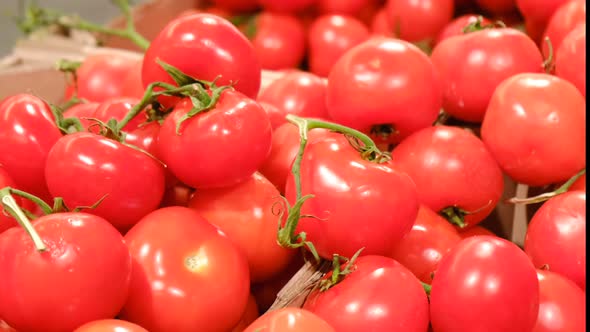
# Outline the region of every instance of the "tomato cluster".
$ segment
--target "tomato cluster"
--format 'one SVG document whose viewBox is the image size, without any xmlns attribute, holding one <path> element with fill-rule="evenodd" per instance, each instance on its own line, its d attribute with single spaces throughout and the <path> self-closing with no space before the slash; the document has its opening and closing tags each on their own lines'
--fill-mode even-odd
<svg viewBox="0 0 590 332">
<path fill-rule="evenodd" d="M 186 11 L 165 25 L 140 59 L 102 54 L 87 57 L 74 72 L 61 105 L 53 105 L 30 93 L 8 96 L 0 104 L 0 331 L 38 332 L 303 331 L 509 331 L 583 331 L 585 324 L 585 137 L 585 2 L 574 0 L 214 0 L 211 7 Z M 508 240 L 493 212 L 501 205 L 535 203 L 523 247 Z M 546 193 L 526 200 L 506 200 L 507 181 L 528 185 Z M 279 70 L 277 79 L 263 87 L 264 70 Z M 305 271 L 315 272 L 314 278 L 301 279 Z"/>
</svg>

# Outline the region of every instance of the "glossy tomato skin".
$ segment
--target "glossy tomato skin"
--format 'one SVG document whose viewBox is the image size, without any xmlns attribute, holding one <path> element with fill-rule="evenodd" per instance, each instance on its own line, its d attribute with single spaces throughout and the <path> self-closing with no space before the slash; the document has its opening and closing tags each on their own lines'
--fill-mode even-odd
<svg viewBox="0 0 590 332">
<path fill-rule="evenodd" d="M 275 130 L 283 124 L 287 122 L 286 118 L 286 113 L 281 109 L 272 104 L 262 101 L 258 100 L 259 105 L 264 109 L 269 118 L 274 137 Z"/>
<path fill-rule="evenodd" d="M 0 163 L 16 183 L 18 188 L 33 194 L 47 201 L 51 201 L 52 198 L 47 188 L 44 171 L 47 155 L 52 147 L 62 136 L 49 107 L 44 101 L 32 95 L 26 94 L 19 94 L 4 99 L 0 104 L 0 155 Z"/>
<path fill-rule="evenodd" d="M 586 24 L 580 24 L 565 37 L 555 55 L 555 75 L 564 79 L 575 85 L 582 95 L 586 97 Z"/>
<path fill-rule="evenodd" d="M 307 146 L 301 164 L 301 189 L 303 195 L 314 194 L 313 198 L 308 199 L 303 206 L 301 211 L 303 215 L 312 215 L 319 218 L 301 218 L 296 231 L 306 232 L 308 240 L 314 244 L 320 256 L 330 260 L 335 253 L 349 258 L 362 247 L 364 255 L 374 254 L 387 255 L 391 253 L 393 245 L 410 231 L 418 212 L 418 200 L 414 183 L 407 175 L 395 169 L 395 165 L 388 162 L 380 164 L 362 159 L 359 152 L 354 149 L 343 135 L 333 133 Z M 295 201 L 294 176 L 290 174 L 287 179 L 286 197 L 292 205 Z"/>
<path fill-rule="evenodd" d="M 158 155 L 176 177 L 181 181 L 194 188 L 210 188 L 231 186 L 244 181 L 254 173 L 267 157 L 270 150 L 272 135 L 272 129 L 268 116 L 262 107 L 253 100 L 236 91 L 227 90 L 222 93 L 214 108 L 198 115 L 183 122 L 178 135 L 176 131 L 177 123 L 183 115 L 190 111 L 192 106 L 178 107 L 167 117 L 163 124 L 158 137 Z"/>
<path fill-rule="evenodd" d="M 351 16 L 331 14 L 332 15 L 323 15 L 315 19 L 309 29 L 308 36 L 309 48 L 308 52 L 310 72 L 322 77 L 327 77 L 336 61 L 351 48 L 363 42 L 368 39 L 370 35 L 368 27 L 364 25 L 361 21 Z"/>
<path fill-rule="evenodd" d="M 246 308 L 249 291 L 248 265 L 245 257 L 233 243 L 215 227 L 193 210 L 185 207 L 167 207 L 155 211 L 146 216 L 124 236 L 134 261 L 129 296 L 120 317 L 142 326 L 151 332 L 186 331 L 227 331 L 237 324 Z"/>
<path fill-rule="evenodd" d="M 528 227 L 524 247 L 534 265 L 538 268 L 548 264 L 550 271 L 563 275 L 585 290 L 586 266 L 586 195 L 585 191 L 571 191 L 555 197 L 545 202 L 532 218 Z"/>
<path fill-rule="evenodd" d="M 462 240 L 441 261 L 433 281 L 430 296 L 430 314 L 433 330 L 438 332 L 455 331 L 498 331 L 515 332 L 532 331 L 537 318 L 539 303 L 539 285 L 534 267 L 524 252 L 514 244 L 498 237 L 478 236 Z"/>
<path fill-rule="evenodd" d="M 132 97 L 118 97 L 105 100 L 105 101 L 99 104 L 94 113 L 94 118 L 95 118 L 106 123 L 113 118 L 118 121 L 123 120 L 129 111 L 137 104 L 139 104 L 140 100 Z M 147 121 L 147 116 L 145 112 L 141 112 L 138 116 L 134 117 L 123 129 L 124 131 L 128 131 L 136 129 L 142 124 Z"/>
<path fill-rule="evenodd" d="M 580 24 L 585 24 L 586 20 L 586 1 L 582 0 L 570 0 L 558 8 L 551 17 L 543 35 L 543 40 L 548 37 L 552 44 L 553 50 L 558 50 L 563 40 L 569 32 L 576 28 Z M 546 43 L 543 42 L 542 48 L 544 57 L 549 56 L 549 49 Z"/>
<path fill-rule="evenodd" d="M 266 313 L 246 328 L 243 332 L 254 332 L 258 331 L 273 332 L 307 331 L 320 332 L 333 332 L 337 331 L 333 328 L 325 321 L 316 315 L 307 310 L 294 307 L 288 307 Z"/>
<path fill-rule="evenodd" d="M 498 86 L 491 99 L 481 129 L 482 139 L 504 172 L 516 181 L 533 186 L 540 186 L 565 181 L 585 167 L 586 128 L 585 123 L 586 114 L 585 99 L 572 83 L 548 74 L 520 74 L 507 79 Z"/>
<path fill-rule="evenodd" d="M 13 227 L 18 225 L 15 219 L 9 215 L 7 211 L 6 212 L 1 204 L 0 206 L 0 234 L 6 230 Z M 6 170 L 0 164 L 0 188 L 11 187 L 15 188 L 15 183 L 10 176 Z M 19 196 L 13 195 L 13 197 L 17 203 L 17 204 L 21 205 L 21 199 Z"/>
<path fill-rule="evenodd" d="M 442 98 L 438 77 L 434 67 L 428 56 L 415 46 L 402 40 L 383 37 L 375 37 L 355 47 L 345 54 L 334 66 L 328 78 L 327 103 L 328 111 L 332 121 L 369 133 L 375 125 L 392 125 L 396 131 L 386 138 L 373 134 L 372 138 L 378 141 L 398 142 L 413 132 L 431 125 L 436 119 L 440 110 Z"/>
<path fill-rule="evenodd" d="M 476 226 L 463 230 L 458 233 L 461 238 L 463 239 L 474 236 L 479 236 L 483 235 L 492 236 L 496 236 L 494 233 L 487 229 L 479 225 L 476 225 Z"/>
<path fill-rule="evenodd" d="M 357 259 L 352 273 L 346 276 L 344 280 L 325 292 L 314 291 L 307 299 L 303 308 L 309 310 L 325 320 L 337 331 L 347 332 L 360 331 L 375 331 L 426 332 L 428 328 L 428 300 L 425 292 L 419 281 L 411 272 L 398 262 L 391 258 L 380 256 L 362 256 Z"/>
<path fill-rule="evenodd" d="M 504 80 L 516 74 L 526 72 L 539 73 L 543 71 L 543 59 L 537 46 L 528 36 L 517 30 L 510 28 L 500 28 L 498 29 L 486 29 L 446 39 L 439 43 L 434 49 L 431 56 L 432 61 L 440 74 L 444 96 L 443 109 L 452 116 L 461 120 L 472 122 L 481 122 L 484 117 L 489 101 L 496 87 Z"/>
<path fill-rule="evenodd" d="M 420 0 L 416 1 L 410 0 L 388 0 L 385 6 L 389 23 L 394 29 L 398 38 L 412 42 L 434 39 L 439 33 L 451 20 L 453 16 L 454 6 L 454 0 Z"/>
<path fill-rule="evenodd" d="M 74 332 L 149 332 L 141 326 L 126 321 L 115 319 L 105 319 L 103 320 L 99 320 L 84 324 L 84 325 L 77 328 Z"/>
<path fill-rule="evenodd" d="M 74 117 L 79 119 L 82 126 L 86 131 L 92 124 L 96 123 L 88 118 L 94 118 L 94 114 L 96 110 L 100 103 L 92 102 L 86 103 L 80 103 L 73 106 L 64 111 L 64 117 L 67 118 Z"/>
<path fill-rule="evenodd" d="M 127 230 L 144 216 L 157 208 L 163 196 L 165 175 L 163 165 L 159 162 L 144 153 L 115 141 L 86 131 L 66 136 L 59 140 L 49 153 L 45 171 L 49 190 L 56 197 L 62 197 L 68 207 L 89 206 L 93 205 L 106 195 L 103 201 L 90 212 L 106 219 L 122 231 Z"/>
<path fill-rule="evenodd" d="M 127 296 L 131 274 L 131 257 L 121 234 L 107 221 L 99 217 L 85 213 L 57 213 L 38 218 L 33 224 L 48 249 L 45 253 L 36 251 L 31 239 L 22 228 L 13 228 L 0 235 L 0 268 L 2 279 L 0 286 L 0 316 L 11 326 L 20 331 L 34 331 L 61 332 L 72 331 L 81 325 L 94 320 L 114 317 L 121 309 Z"/>
<path fill-rule="evenodd" d="M 569 191 L 579 190 L 586 191 L 586 174 L 584 174 L 574 182 L 568 190 Z"/>
<path fill-rule="evenodd" d="M 299 12 L 315 4 L 319 0 L 258 0 L 258 2 L 264 9 L 272 12 L 289 13 L 294 13 Z"/>
<path fill-rule="evenodd" d="M 0 331 L 5 332 L 17 332 L 16 330 L 6 324 L 4 321 L 0 320 Z"/>
<path fill-rule="evenodd" d="M 356 15 L 365 8 L 370 6 L 376 1 L 372 0 L 318 0 L 317 5 L 318 11 L 323 14 L 337 14 L 350 15 L 354 16 Z"/>
<path fill-rule="evenodd" d="M 144 57 L 142 69 L 142 82 L 147 87 L 150 83 L 159 81 L 174 83 L 172 79 L 156 61 L 158 59 L 179 69 L 186 74 L 202 80 L 212 81 L 219 76 L 222 76 L 215 82 L 220 86 L 235 82 L 234 88 L 252 98 L 256 98 L 260 86 L 261 74 L 261 69 L 252 45 L 242 33 L 228 21 L 218 16 L 204 13 L 197 13 L 176 18 L 169 23 L 151 43 Z"/>
<path fill-rule="evenodd" d="M 371 33 L 374 35 L 380 35 L 386 37 L 395 37 L 395 32 L 388 19 L 388 14 L 386 8 L 381 8 L 374 16 L 371 21 Z"/>
<path fill-rule="evenodd" d="M 421 205 L 415 222 L 409 233 L 397 243 L 389 256 L 396 260 L 407 268 L 419 279 L 423 282 L 430 284 L 432 281 L 432 276 L 443 256 L 447 254 L 461 239 L 457 231 L 448 221 L 424 205 Z"/>
<path fill-rule="evenodd" d="M 250 274 L 250 278 L 254 283 L 267 280 L 281 272 L 290 262 L 292 257 L 297 251 L 281 247 L 277 242 L 277 225 L 279 217 L 273 213 L 273 207 L 280 198 L 280 194 L 276 187 L 259 173 L 254 173 L 249 179 L 237 185 L 225 188 L 197 190 L 189 201 L 188 206 L 194 209 L 207 220 L 220 229 L 244 252 L 248 260 Z"/>
<path fill-rule="evenodd" d="M 441 30 L 436 39 L 435 42 L 437 44 L 444 40 L 453 36 L 458 36 L 464 34 L 463 29 L 467 26 L 476 22 L 481 16 L 481 25 L 484 26 L 492 23 L 490 20 L 480 15 L 472 14 L 467 14 L 455 18 L 451 21 Z"/>
<path fill-rule="evenodd" d="M 398 169 L 408 174 L 413 180 L 416 185 L 419 198 L 421 203 L 438 213 L 449 207 L 456 207 L 470 213 L 465 216 L 464 221 L 467 227 L 472 226 L 480 222 L 493 211 L 503 193 L 504 183 L 502 171 L 493 157 L 481 140 L 473 134 L 461 128 L 448 126 L 434 126 L 415 133 L 400 143 L 392 152 L 392 159 Z"/>
</svg>

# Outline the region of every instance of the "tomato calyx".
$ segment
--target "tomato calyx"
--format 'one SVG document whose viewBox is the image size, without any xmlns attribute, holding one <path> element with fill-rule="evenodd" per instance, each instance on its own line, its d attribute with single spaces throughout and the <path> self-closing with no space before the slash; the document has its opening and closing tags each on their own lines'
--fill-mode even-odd
<svg viewBox="0 0 590 332">
<path fill-rule="evenodd" d="M 456 206 L 450 206 L 448 207 L 443 209 L 438 213 L 446 219 L 452 224 L 462 228 L 466 227 L 466 225 L 464 221 L 465 216 L 469 214 L 469 212 L 460 208 Z"/>
<path fill-rule="evenodd" d="M 48 249 L 46 245 L 43 242 L 41 238 L 32 225 L 31 222 L 21 207 L 18 206 L 12 195 L 15 191 L 9 187 L 4 188 L 0 189 L 0 200 L 4 210 L 8 212 L 12 217 L 16 219 L 19 225 L 25 230 L 32 240 L 37 251 L 42 252 Z"/>
<path fill-rule="evenodd" d="M 511 198 L 506 201 L 507 203 L 518 204 L 522 204 L 526 205 L 531 204 L 540 203 L 567 192 L 572 185 L 581 177 L 586 173 L 586 169 L 582 169 L 562 185 L 558 188 L 553 191 L 547 192 L 536 196 L 525 198 L 521 198 L 515 197 Z"/>
<path fill-rule="evenodd" d="M 507 27 L 505 23 L 501 21 L 496 21 L 492 23 L 487 24 L 483 24 L 484 20 L 484 16 L 478 16 L 475 21 L 470 23 L 464 27 L 463 27 L 462 31 L 465 35 L 466 34 L 487 29 L 501 28 L 505 28 Z"/>
<path fill-rule="evenodd" d="M 363 250 L 365 248 L 361 248 L 349 259 L 334 253 L 332 263 L 332 269 L 331 273 L 328 278 L 321 280 L 319 284 L 319 288 L 322 292 L 326 291 L 336 285 L 340 282 L 349 274 L 355 271 L 356 267 L 355 262 Z M 345 263 L 344 267 L 341 263 Z"/>
<path fill-rule="evenodd" d="M 372 126 L 369 132 L 372 135 L 378 137 L 383 140 L 385 141 L 389 140 L 390 137 L 394 135 L 398 135 L 399 131 L 397 130 L 393 124 L 378 124 Z"/>
</svg>

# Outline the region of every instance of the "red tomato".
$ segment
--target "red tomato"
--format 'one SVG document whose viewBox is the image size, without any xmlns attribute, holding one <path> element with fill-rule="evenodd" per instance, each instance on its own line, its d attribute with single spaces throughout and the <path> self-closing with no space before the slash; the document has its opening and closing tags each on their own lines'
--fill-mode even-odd
<svg viewBox="0 0 590 332">
<path fill-rule="evenodd" d="M 355 47 L 348 52 L 335 64 L 329 77 L 326 103 L 330 117 L 336 122 L 372 134 L 372 138 L 379 142 L 397 142 L 419 129 L 430 126 L 436 119 L 441 107 L 442 97 L 438 79 L 435 69 L 427 55 L 415 46 L 407 42 L 395 39 L 382 37 L 375 37 Z M 379 129 L 386 127 L 386 131 Z"/>
<path fill-rule="evenodd" d="M 516 181 L 533 186 L 540 186 L 565 181 L 585 167 L 586 130 L 585 123 L 585 99 L 571 83 L 548 74 L 520 74 L 507 79 L 498 86 L 491 99 L 481 129 L 481 135 L 484 142 L 506 174 Z"/>
<path fill-rule="evenodd" d="M 586 174 L 584 174 L 573 183 L 569 189 L 569 191 L 580 190 L 586 191 Z"/>
<path fill-rule="evenodd" d="M 585 24 L 579 24 L 576 28 L 571 31 L 563 40 L 555 55 L 555 75 L 569 81 L 577 87 L 584 97 L 586 96 L 586 43 Z"/>
<path fill-rule="evenodd" d="M 146 216 L 126 234 L 125 238 L 134 261 L 129 296 L 120 317 L 142 326 L 151 332 L 224 331 L 229 330 L 238 323 L 246 308 L 249 292 L 248 266 L 245 257 L 223 233 L 209 223 L 194 210 L 183 207 L 167 207 L 155 211 Z"/>
<path fill-rule="evenodd" d="M 396 244 L 390 256 L 410 270 L 414 275 L 422 281 L 429 284 L 432 282 L 432 276 L 443 256 L 455 246 L 461 239 L 456 230 L 443 218 L 424 205 L 421 205 L 415 223 L 409 233 Z"/>
<path fill-rule="evenodd" d="M 288 68 L 293 68 L 298 67 L 305 55 L 306 47 L 306 33 L 304 25 L 296 16 L 292 15 L 268 12 L 263 12 L 255 18 L 255 29 L 254 36 L 251 37 L 252 44 L 263 69 L 276 70 Z"/>
<path fill-rule="evenodd" d="M 357 259 L 352 273 L 348 275 L 339 283 L 325 292 L 314 291 L 307 299 L 303 307 L 319 316 L 340 332 L 377 331 L 422 332 L 427 330 L 429 318 L 428 311 L 428 300 L 423 288 L 418 279 L 405 267 L 391 258 L 379 256 L 364 256 Z"/>
<path fill-rule="evenodd" d="M 147 332 L 149 331 L 140 326 L 126 321 L 115 319 L 105 319 L 91 322 L 77 328 L 74 332 Z"/>
<path fill-rule="evenodd" d="M 214 5 L 232 12 L 250 11 L 254 10 L 258 8 L 258 0 L 211 0 Z"/>
<path fill-rule="evenodd" d="M 86 132 L 81 132 L 63 137 L 57 142 L 48 155 L 45 171 L 48 186 L 51 193 L 56 197 L 62 197 L 68 207 L 73 208 L 80 206 L 91 206 L 104 197 L 106 198 L 91 212 L 106 219 L 121 230 L 127 230 L 144 216 L 158 207 L 164 192 L 164 167 L 157 161 L 144 153 L 115 141 L 101 136 Z"/>
<path fill-rule="evenodd" d="M 531 331 L 537 319 L 539 304 L 539 285 L 534 267 L 524 252 L 513 243 L 497 237 L 479 236 L 461 240 L 441 261 L 433 281 L 430 296 L 430 314 L 433 330 L 438 332 L 455 331 L 495 331 L 516 332 Z"/>
<path fill-rule="evenodd" d="M 244 332 L 255 332 L 259 331 L 270 332 L 292 332 L 296 331 L 333 332 L 337 331 L 333 328 L 325 321 L 316 315 L 304 309 L 292 307 L 288 307 L 266 313 L 250 325 Z"/>
<path fill-rule="evenodd" d="M 520 12 L 524 17 L 526 21 L 531 21 L 538 22 L 544 25 L 548 22 L 555 11 L 562 5 L 566 3 L 571 0 L 515 0 L 516 4 Z"/>
<path fill-rule="evenodd" d="M 122 90 L 120 96 L 123 96 L 133 98 L 142 99 L 145 92 L 142 80 L 142 69 L 143 61 L 136 61 L 129 71 L 124 80 Z"/>
<path fill-rule="evenodd" d="M 4 99 L 0 104 L 0 153 L 0 163 L 16 183 L 18 188 L 35 195 L 49 202 L 52 198 L 47 188 L 44 170 L 47 157 L 49 151 L 62 134 L 56 125 L 55 120 L 48 105 L 42 100 L 32 95 L 26 94 L 19 94 Z"/>
<path fill-rule="evenodd" d="M 32 223 L 47 248 L 46 252 L 37 252 L 29 235 L 21 228 L 16 227 L 0 234 L 0 274 L 2 278 L 0 285 L 0 316 L 11 326 L 20 331 L 34 331 L 57 332 L 72 331 L 81 325 L 94 320 L 114 317 L 121 309 L 127 296 L 131 273 L 131 257 L 121 234 L 105 220 L 97 216 L 84 213 L 57 213 L 41 217 Z"/>
<path fill-rule="evenodd" d="M 471 122 L 482 122 L 490 99 L 497 86 L 506 79 L 519 73 L 530 72 L 543 72 L 543 59 L 537 46 L 528 36 L 517 30 L 510 28 L 500 28 L 498 29 L 486 29 L 447 39 L 439 43 L 432 52 L 431 59 L 441 76 L 444 95 L 443 106 L 445 112 L 458 119 Z"/>
<path fill-rule="evenodd" d="M 16 221 L 8 212 L 4 210 L 2 204 L 0 204 L 0 234 L 8 229 L 18 225 Z M 14 182 L 6 170 L 0 164 L 0 188 L 11 187 L 16 187 Z M 13 197 L 19 206 L 22 202 L 20 196 L 13 195 Z"/>
<path fill-rule="evenodd" d="M 433 40 L 440 32 L 451 20 L 453 16 L 454 6 L 454 0 L 388 0 L 385 7 L 390 26 L 396 31 L 396 35 L 401 39 L 412 42 L 417 42 L 425 40 Z"/>
<path fill-rule="evenodd" d="M 531 20 L 525 20 L 525 31 L 530 38 L 538 45 L 540 45 L 545 42 L 542 40 L 545 28 L 546 28 L 547 22 L 539 22 Z"/>
<path fill-rule="evenodd" d="M 371 22 L 371 30 L 372 34 L 377 35 L 381 35 L 385 37 L 395 37 L 395 31 L 393 27 L 390 23 L 388 18 L 388 14 L 386 8 L 382 8 L 376 13 Z"/>
<path fill-rule="evenodd" d="M 324 15 L 317 18 L 312 24 L 309 29 L 308 35 L 309 47 L 308 56 L 310 71 L 314 74 L 323 77 L 327 76 L 338 59 L 350 49 L 368 39 L 370 35 L 368 28 L 359 20 L 351 16 L 337 15 Z"/>
<path fill-rule="evenodd" d="M 470 237 L 477 236 L 485 235 L 490 236 L 496 236 L 494 233 L 479 225 L 470 228 L 459 232 L 459 236 L 463 239 Z"/>
<path fill-rule="evenodd" d="M 526 252 L 537 268 L 547 265 L 551 271 L 562 275 L 568 278 L 585 290 L 586 280 L 586 233 L 586 195 L 584 191 L 571 191 L 555 197 L 545 202 L 532 218 L 528 227 L 524 247 Z"/>
<path fill-rule="evenodd" d="M 235 186 L 225 188 L 197 190 L 190 200 L 188 206 L 196 210 L 199 214 L 226 234 L 245 254 L 248 260 L 250 274 L 250 278 L 254 283 L 266 280 L 276 275 L 286 267 L 296 251 L 281 247 L 277 242 L 277 230 L 278 216 L 273 213 L 273 207 L 281 195 L 276 187 L 259 173 L 254 173 L 249 179 Z"/>
<path fill-rule="evenodd" d="M 508 13 L 516 9 L 516 0 L 474 0 L 480 7 L 488 12 L 495 14 L 501 14 Z"/>
<path fill-rule="evenodd" d="M 336 14 L 356 16 L 357 14 L 365 8 L 371 6 L 374 0 L 317 0 L 317 7 L 320 13 L 325 14 Z"/>
<path fill-rule="evenodd" d="M 307 200 L 301 209 L 302 215 L 312 215 L 318 218 L 302 218 L 299 222 L 297 230 L 307 233 L 307 239 L 314 244 L 320 256 L 331 260 L 334 253 L 349 257 L 362 248 L 365 255 L 373 254 L 388 255 L 399 240 L 409 232 L 415 221 L 419 206 L 415 186 L 407 175 L 394 169 L 395 165 L 389 163 L 378 163 L 362 159 L 360 153 L 354 149 L 343 135 L 331 134 L 318 141 L 308 144 L 301 163 L 301 189 L 303 195 L 314 194 L 313 198 Z M 294 176 L 290 174 L 287 181 L 285 197 L 293 204 L 295 199 Z"/>
<path fill-rule="evenodd" d="M 88 118 L 94 118 L 94 114 L 100 103 L 90 102 L 88 103 L 80 103 L 73 106 L 64 111 L 64 117 L 67 118 L 74 117 L 79 119 L 82 126 L 86 131 L 90 126 L 96 123 Z"/>
<path fill-rule="evenodd" d="M 563 40 L 568 34 L 571 31 L 577 27 L 578 25 L 586 22 L 586 2 L 583 0 L 571 0 L 558 8 L 551 17 L 544 33 L 543 40 L 548 37 L 552 44 L 554 50 L 558 50 Z M 545 57 L 549 56 L 549 50 L 547 44 L 543 42 L 542 49 Z"/>
<path fill-rule="evenodd" d="M 448 126 L 435 126 L 417 132 L 400 143 L 392 152 L 392 159 L 398 169 L 408 174 L 413 180 L 416 185 L 420 202 L 434 211 L 439 212 L 449 208 L 462 210 L 469 213 L 463 217 L 466 226 L 471 226 L 480 222 L 493 211 L 503 193 L 504 183 L 502 172 L 491 154 L 480 139 L 473 134 L 461 128 Z"/>
<path fill-rule="evenodd" d="M 493 23 L 490 20 L 480 15 L 474 14 L 466 14 L 453 19 L 440 31 L 435 41 L 435 44 L 439 44 L 440 42 L 453 36 L 459 36 L 464 34 L 463 29 L 467 26 L 476 22 L 481 18 L 481 25 L 483 26 L 488 25 Z"/>
<path fill-rule="evenodd" d="M 586 324 L 586 297 L 585 292 L 574 283 L 558 274 L 544 270 L 537 270 L 537 276 L 539 281 L 540 293 L 540 302 L 538 319 L 533 332 L 557 332 L 584 331 Z"/>
<path fill-rule="evenodd" d="M 177 206 L 187 206 L 195 190 L 179 182 L 170 187 L 168 187 L 161 202 L 160 207 Z"/>
<path fill-rule="evenodd" d="M 159 81 L 174 83 L 172 79 L 156 61 L 158 59 L 179 69 L 186 74 L 202 80 L 213 81 L 216 77 L 221 76 L 216 82 L 219 86 L 234 83 L 235 89 L 252 98 L 256 97 L 260 86 L 261 74 L 261 68 L 252 45 L 242 33 L 228 21 L 218 16 L 201 13 L 176 18 L 169 23 L 151 43 L 143 58 L 142 77 L 143 84 L 147 87 L 150 83 Z"/>
<path fill-rule="evenodd" d="M 310 7 L 315 4 L 319 0 L 258 0 L 258 3 L 266 10 L 276 12 L 284 12 L 293 13 L 298 12 Z"/>
<path fill-rule="evenodd" d="M 133 107 L 141 101 L 139 99 L 127 97 L 115 98 L 108 99 L 101 103 L 95 110 L 94 117 L 95 118 L 105 123 L 113 118 L 118 121 L 122 120 Z M 145 112 L 142 112 L 131 120 L 123 129 L 126 131 L 131 131 L 138 128 L 139 126 L 147 121 L 147 116 Z"/>
<path fill-rule="evenodd" d="M 18 332 L 12 328 L 5 323 L 4 321 L 0 320 L 0 331 L 5 332 Z"/>
<path fill-rule="evenodd" d="M 248 298 L 248 302 L 245 310 L 241 318 L 239 323 L 230 331 L 232 332 L 242 332 L 259 317 L 258 307 L 255 298 L 251 293 Z"/>
<path fill-rule="evenodd" d="M 246 180 L 259 168 L 269 154 L 271 144 L 272 130 L 269 118 L 263 108 L 254 101 L 235 91 L 225 90 L 213 108 L 187 120 L 182 123 L 179 134 L 176 133 L 177 123 L 181 117 L 190 111 L 191 106 L 179 106 L 167 117 L 163 124 L 158 137 L 158 155 L 176 177 L 185 184 L 196 189 L 230 186 Z"/>
<path fill-rule="evenodd" d="M 97 54 L 86 57 L 76 72 L 77 76 L 78 92 L 77 97 L 82 98 L 91 102 L 102 102 L 108 99 L 116 97 L 122 97 L 124 88 L 127 84 L 126 79 L 128 76 L 133 74 L 133 70 L 139 60 L 124 55 L 108 53 L 110 54 Z M 65 99 L 69 99 L 72 95 L 74 91 L 74 86 L 70 83 L 66 90 Z"/>
<path fill-rule="evenodd" d="M 286 114 L 283 110 L 272 104 L 265 102 L 259 100 L 258 102 L 260 106 L 264 109 L 269 118 L 271 126 L 273 133 L 273 139 L 275 130 L 283 124 L 287 122 L 286 117 L 285 119 Z"/>
<path fill-rule="evenodd" d="M 282 111 L 284 115 L 290 114 L 294 114 L 301 117 L 306 117 L 324 119 L 330 119 L 326 107 L 326 98 L 327 82 L 323 79 L 311 73 L 297 70 L 293 70 L 286 73 L 275 80 L 261 92 L 261 94 L 257 100 L 271 104 L 277 107 Z"/>
</svg>

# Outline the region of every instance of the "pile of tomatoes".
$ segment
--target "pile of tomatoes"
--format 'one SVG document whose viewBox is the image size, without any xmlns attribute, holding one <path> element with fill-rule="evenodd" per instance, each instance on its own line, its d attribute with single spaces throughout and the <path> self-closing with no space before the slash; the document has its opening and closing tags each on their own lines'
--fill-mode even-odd
<svg viewBox="0 0 590 332">
<path fill-rule="evenodd" d="M 185 12 L 164 26 L 139 60 L 117 55 L 93 55 L 85 59 L 70 77 L 63 102 L 53 105 L 25 91 L 0 101 L 0 331 L 39 332 L 149 332 L 430 331 L 572 332 L 585 330 L 585 147 L 585 1 L 570 0 L 214 0 L 211 7 Z M 510 204 L 502 199 L 506 179 L 548 192 L 536 201 L 523 248 L 481 226 L 499 205 Z M 322 277 L 294 296 L 303 304 L 269 309 L 280 291 L 301 267 L 317 267 Z M 261 90 L 262 69 L 277 71 L 278 78 Z M 334 262 L 328 270 L 318 268 Z"/>
</svg>

